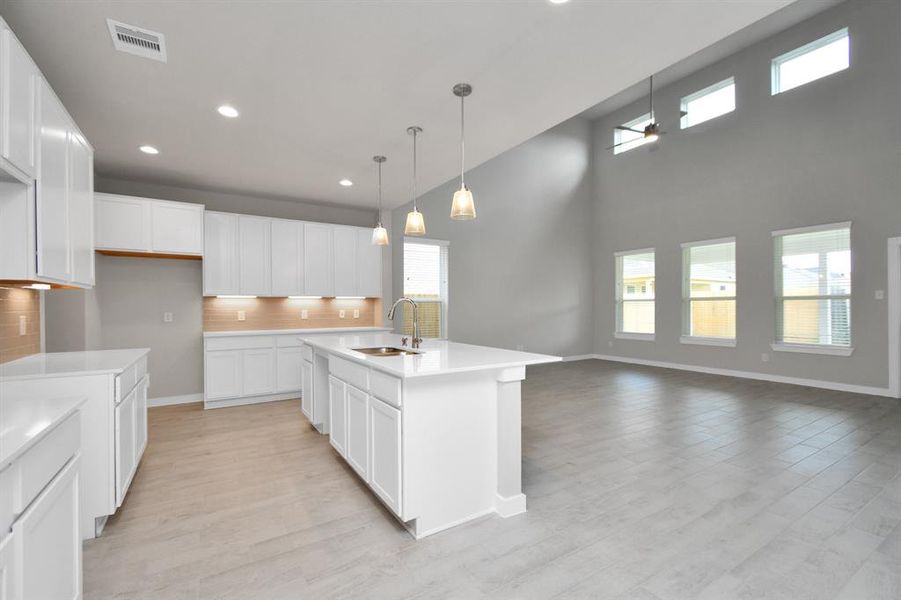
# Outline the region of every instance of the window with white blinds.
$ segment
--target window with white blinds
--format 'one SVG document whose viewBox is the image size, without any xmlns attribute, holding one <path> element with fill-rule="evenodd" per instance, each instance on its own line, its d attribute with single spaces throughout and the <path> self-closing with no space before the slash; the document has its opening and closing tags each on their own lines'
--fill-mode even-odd
<svg viewBox="0 0 901 600">
<path fill-rule="evenodd" d="M 850 347 L 851 342 L 851 270 L 850 223 L 847 223 L 774 233 L 777 304 L 777 340 L 779 344 Z"/>
<path fill-rule="evenodd" d="M 706 339 L 714 341 L 734 341 L 735 337 L 736 300 L 737 286 L 736 275 L 735 242 L 734 237 L 717 240 L 683 244 L 683 335 L 689 338 Z"/>
<path fill-rule="evenodd" d="M 417 240 L 416 242 L 404 241 L 404 295 L 414 299 L 419 306 L 420 333 L 422 337 L 446 338 L 447 290 L 447 268 L 448 246 L 446 242 L 435 240 Z M 406 304 L 404 310 L 404 334 L 412 334 L 412 312 Z"/>
<path fill-rule="evenodd" d="M 655 250 L 650 249 L 637 251 L 616 253 L 616 333 L 652 336 L 655 331 Z"/>
</svg>

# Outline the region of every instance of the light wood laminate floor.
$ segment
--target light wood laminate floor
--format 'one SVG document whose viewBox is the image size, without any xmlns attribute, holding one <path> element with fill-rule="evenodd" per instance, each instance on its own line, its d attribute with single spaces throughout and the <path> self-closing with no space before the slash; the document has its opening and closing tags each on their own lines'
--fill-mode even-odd
<svg viewBox="0 0 901 600">
<path fill-rule="evenodd" d="M 109 523 L 103 537 L 85 544 L 85 598 L 358 598 L 387 599 L 572 598 L 650 600 L 711 599 L 869 600 L 901 598 L 901 404 L 890 399 L 597 361 L 530 367 L 523 389 L 523 478 L 530 511 L 508 520 L 492 516 L 416 542 L 391 517 L 319 434 L 302 419 L 298 400 L 205 412 L 197 405 L 150 409 L 150 445 L 123 507 Z"/>
</svg>

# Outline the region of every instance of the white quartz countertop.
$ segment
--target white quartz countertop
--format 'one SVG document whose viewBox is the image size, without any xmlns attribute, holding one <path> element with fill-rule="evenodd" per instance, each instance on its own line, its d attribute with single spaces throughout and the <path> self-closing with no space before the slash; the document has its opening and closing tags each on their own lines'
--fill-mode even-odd
<svg viewBox="0 0 901 600">
<path fill-rule="evenodd" d="M 346 327 L 342 328 L 314 328 L 292 329 L 256 330 L 203 332 L 203 338 L 222 337 L 233 337 L 263 335 L 298 335 L 327 334 L 345 332 L 368 332 L 391 331 L 391 328 L 383 327 Z"/>
<path fill-rule="evenodd" d="M 377 333 L 301 337 L 304 343 L 316 349 L 375 369 L 402 378 L 408 378 L 533 365 L 561 361 L 560 357 L 438 340 L 424 340 L 418 350 L 422 354 L 403 356 L 373 356 L 354 351 L 353 348 L 386 346 L 401 347 L 401 336 L 397 334 Z"/>
<path fill-rule="evenodd" d="M 0 399 L 0 469 L 4 468 L 38 441 L 61 422 L 77 410 L 85 400 L 84 396 L 53 398 L 5 400 Z"/>
<path fill-rule="evenodd" d="M 50 377 L 57 377 L 75 374 L 92 375 L 109 373 L 118 374 L 149 353 L 150 348 L 139 348 L 135 349 L 126 349 L 35 354 L 0 365 L 0 380 L 28 379 Z"/>
</svg>

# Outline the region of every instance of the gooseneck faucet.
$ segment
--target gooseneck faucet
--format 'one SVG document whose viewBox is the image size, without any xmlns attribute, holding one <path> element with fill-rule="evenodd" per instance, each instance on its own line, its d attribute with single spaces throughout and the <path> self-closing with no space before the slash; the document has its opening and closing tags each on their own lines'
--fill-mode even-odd
<svg viewBox="0 0 901 600">
<path fill-rule="evenodd" d="M 387 318 L 393 321 L 394 319 L 396 309 L 398 305 L 404 302 L 407 302 L 413 306 L 413 327 L 412 348 L 418 349 L 422 340 L 419 334 L 418 307 L 417 303 L 409 297 L 404 296 L 395 301 L 388 313 Z M 404 337 L 404 345 L 406 339 Z"/>
</svg>

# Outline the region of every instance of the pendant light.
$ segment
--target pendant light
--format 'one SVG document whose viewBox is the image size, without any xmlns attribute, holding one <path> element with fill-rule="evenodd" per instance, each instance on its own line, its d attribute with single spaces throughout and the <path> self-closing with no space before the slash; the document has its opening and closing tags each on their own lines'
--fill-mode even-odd
<svg viewBox="0 0 901 600">
<path fill-rule="evenodd" d="M 418 126 L 411 126 L 407 128 L 407 133 L 413 136 L 413 168 L 412 191 L 413 208 L 407 215 L 404 231 L 405 235 L 414 236 L 421 236 L 426 234 L 423 214 L 417 210 L 416 198 L 417 156 L 417 138 L 418 134 L 422 133 L 422 128 Z"/>
<path fill-rule="evenodd" d="M 464 98 L 472 93 L 472 86 L 466 83 L 458 83 L 453 88 L 453 93 L 460 98 L 461 108 L 461 188 L 454 193 L 450 215 L 451 219 L 458 220 L 470 220 L 476 218 L 476 214 L 472 192 L 466 187 L 464 178 L 465 170 L 465 141 Z"/>
<path fill-rule="evenodd" d="M 389 245 L 389 239 L 387 231 L 383 226 L 381 221 L 382 211 L 382 179 L 381 172 L 382 164 L 387 160 L 385 156 L 378 155 L 373 157 L 378 166 L 378 217 L 376 227 L 373 229 L 371 241 L 372 245 L 386 246 Z"/>
</svg>

